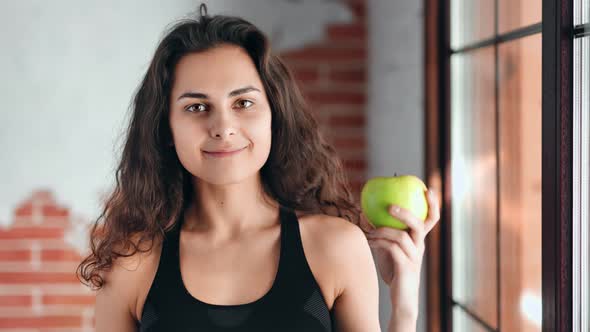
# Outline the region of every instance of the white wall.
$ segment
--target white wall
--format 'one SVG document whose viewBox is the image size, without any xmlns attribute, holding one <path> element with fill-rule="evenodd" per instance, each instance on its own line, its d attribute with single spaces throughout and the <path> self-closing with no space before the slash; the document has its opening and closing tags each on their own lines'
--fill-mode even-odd
<svg viewBox="0 0 590 332">
<path fill-rule="evenodd" d="M 186 13 L 194 3 L 190 0 L 178 1 L 174 6 L 164 5 L 164 1 L 85 1 L 64 0 L 54 2 L 28 1 L 0 1 L 0 70 L 2 74 L 0 108 L 2 116 L 0 135 L 0 149 L 2 156 L 0 167 L 0 223 L 5 225 L 11 222 L 11 214 L 16 204 L 33 190 L 42 187 L 52 190 L 63 203 L 88 219 L 97 216 L 98 206 L 97 195 L 110 185 L 114 166 L 114 143 L 124 124 L 124 117 L 133 92 L 147 66 L 161 32 L 169 21 Z"/>
<path fill-rule="evenodd" d="M 424 96 L 423 89 L 423 2 L 412 0 L 369 0 L 368 14 L 369 30 L 369 74 L 367 127 L 368 139 L 368 177 L 381 176 L 390 176 L 394 174 L 414 174 L 424 179 L 423 154 L 424 156 L 423 123 Z M 380 316 L 383 331 L 387 329 L 391 308 L 387 286 L 380 281 Z M 417 331 L 425 331 L 425 280 L 426 268 L 423 267 L 420 316 Z"/>
</svg>

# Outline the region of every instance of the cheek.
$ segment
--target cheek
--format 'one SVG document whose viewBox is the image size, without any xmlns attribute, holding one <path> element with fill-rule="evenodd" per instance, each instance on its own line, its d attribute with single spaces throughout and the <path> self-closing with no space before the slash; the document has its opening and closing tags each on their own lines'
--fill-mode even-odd
<svg viewBox="0 0 590 332">
<path fill-rule="evenodd" d="M 171 117 L 170 122 L 170 129 L 176 146 L 182 146 L 188 144 L 186 143 L 195 142 L 201 140 L 204 135 L 206 135 L 206 130 L 200 122 L 196 121 L 191 121 L 191 119 L 179 117 L 178 115 L 175 117 Z"/>
<path fill-rule="evenodd" d="M 271 118 L 270 113 L 263 118 L 259 120 L 261 121 L 256 121 L 250 129 L 249 129 L 251 137 L 255 146 L 257 145 L 262 150 L 270 150 L 271 140 L 272 135 L 271 128 Z"/>
<path fill-rule="evenodd" d="M 269 114 L 257 119 L 254 121 L 250 121 L 243 127 L 245 138 L 248 139 L 251 145 L 248 164 L 249 162 L 253 168 L 249 171 L 259 170 L 267 161 L 270 153 L 272 137 L 270 111 Z"/>
<path fill-rule="evenodd" d="M 180 160 L 184 164 L 193 163 L 196 157 L 198 157 L 199 148 L 199 144 L 205 140 L 206 133 L 203 128 L 200 127 L 198 123 L 194 123 L 190 121 L 171 123 L 171 131 L 174 143 L 174 147 Z"/>
</svg>

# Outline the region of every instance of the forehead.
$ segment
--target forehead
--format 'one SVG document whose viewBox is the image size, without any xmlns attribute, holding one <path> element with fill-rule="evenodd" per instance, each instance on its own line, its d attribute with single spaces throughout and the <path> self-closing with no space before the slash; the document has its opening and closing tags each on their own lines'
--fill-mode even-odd
<svg viewBox="0 0 590 332">
<path fill-rule="evenodd" d="M 262 85 L 254 63 L 246 51 L 240 47 L 232 45 L 221 45 L 203 52 L 193 53 L 183 56 L 177 64 L 175 68 L 175 80 L 173 84 L 173 94 L 183 93 L 186 89 L 196 90 L 207 93 L 224 92 L 248 85 L 252 85 L 260 87 Z"/>
</svg>

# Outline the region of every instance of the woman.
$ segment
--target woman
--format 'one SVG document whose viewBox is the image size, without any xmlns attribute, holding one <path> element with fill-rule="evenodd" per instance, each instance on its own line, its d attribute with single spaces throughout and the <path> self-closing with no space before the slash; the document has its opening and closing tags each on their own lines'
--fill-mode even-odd
<svg viewBox="0 0 590 332">
<path fill-rule="evenodd" d="M 393 331 L 415 330 L 418 308 L 419 277 L 425 236 L 438 220 L 438 206 L 433 196 L 429 195 L 430 217 L 425 224 L 406 211 L 390 212 L 411 227 L 409 232 L 386 228 L 374 229 L 362 218 L 350 192 L 341 164 L 333 150 L 321 137 L 316 121 L 307 108 L 290 73 L 280 60 L 271 54 L 266 37 L 249 22 L 235 17 L 207 15 L 205 5 L 200 5 L 200 18 L 181 21 L 170 30 L 160 43 L 134 99 L 133 112 L 116 178 L 117 183 L 91 233 L 91 254 L 80 264 L 78 272 L 82 280 L 98 289 L 96 299 L 96 331 L 379 331 L 377 274 L 370 247 L 374 248 L 378 270 L 390 289 L 393 311 L 389 329 Z"/>
</svg>

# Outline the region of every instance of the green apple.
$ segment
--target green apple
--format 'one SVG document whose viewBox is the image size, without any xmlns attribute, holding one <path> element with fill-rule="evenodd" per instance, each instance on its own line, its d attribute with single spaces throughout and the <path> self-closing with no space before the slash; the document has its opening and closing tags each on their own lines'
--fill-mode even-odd
<svg viewBox="0 0 590 332">
<path fill-rule="evenodd" d="M 376 227 L 386 226 L 398 229 L 405 229 L 409 228 L 403 222 L 398 219 L 393 217 L 388 211 L 389 206 L 394 204 L 410 211 L 416 216 L 423 221 L 426 219 L 428 211 L 428 203 L 425 190 L 427 189 L 426 185 L 417 177 L 412 175 L 401 175 L 390 177 L 376 177 L 369 180 L 365 183 L 361 192 L 361 207 L 368 220 Z"/>
</svg>

